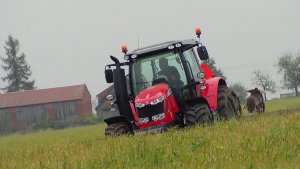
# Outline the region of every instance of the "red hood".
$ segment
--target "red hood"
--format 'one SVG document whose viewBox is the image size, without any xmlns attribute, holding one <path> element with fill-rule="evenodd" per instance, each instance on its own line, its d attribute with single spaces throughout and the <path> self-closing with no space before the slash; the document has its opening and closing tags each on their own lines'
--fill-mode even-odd
<svg viewBox="0 0 300 169">
<path fill-rule="evenodd" d="M 147 105 L 148 104 L 152 101 L 158 98 L 163 95 L 166 95 L 167 91 L 168 91 L 169 87 L 167 84 L 161 83 L 159 84 L 158 84 L 146 89 L 141 92 L 136 96 L 135 101 L 137 103 L 143 103 Z"/>
</svg>

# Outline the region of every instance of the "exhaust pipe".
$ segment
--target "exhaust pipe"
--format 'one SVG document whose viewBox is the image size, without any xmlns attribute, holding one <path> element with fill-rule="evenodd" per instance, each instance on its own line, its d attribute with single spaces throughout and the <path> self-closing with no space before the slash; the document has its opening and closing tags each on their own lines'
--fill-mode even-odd
<svg viewBox="0 0 300 169">
<path fill-rule="evenodd" d="M 114 62 L 115 62 L 117 68 L 120 68 L 120 61 L 115 57 L 111 55 L 110 56 L 111 60 Z"/>
</svg>

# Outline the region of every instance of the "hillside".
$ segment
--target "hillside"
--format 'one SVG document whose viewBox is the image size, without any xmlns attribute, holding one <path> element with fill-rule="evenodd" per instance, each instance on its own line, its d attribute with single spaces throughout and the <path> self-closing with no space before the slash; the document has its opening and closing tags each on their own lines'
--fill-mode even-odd
<svg viewBox="0 0 300 169">
<path fill-rule="evenodd" d="M 103 136 L 105 124 L 59 130 L 51 130 L 44 132 L 31 133 L 22 135 L 18 134 L 0 138 L 0 168 L 298 168 L 300 165 L 300 97 L 288 99 L 267 101 L 267 113 L 261 116 L 245 114 L 241 120 L 234 120 L 226 122 L 218 122 L 213 125 L 179 131 L 175 130 L 160 134 L 111 138 Z M 285 113 L 290 109 L 292 113 Z"/>
</svg>

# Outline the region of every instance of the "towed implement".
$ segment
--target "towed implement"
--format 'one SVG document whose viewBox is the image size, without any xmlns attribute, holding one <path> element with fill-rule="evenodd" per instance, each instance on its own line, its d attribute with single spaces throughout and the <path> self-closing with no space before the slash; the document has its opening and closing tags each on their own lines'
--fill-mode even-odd
<svg viewBox="0 0 300 169">
<path fill-rule="evenodd" d="M 250 93 L 250 97 L 249 95 L 246 100 L 246 104 L 245 106 L 247 109 L 249 113 L 253 113 L 255 111 L 259 114 L 264 113 L 265 111 L 265 105 L 263 96 L 261 92 L 258 88 L 256 88 L 246 91 Z"/>
<path fill-rule="evenodd" d="M 171 127 L 188 127 L 213 122 L 214 119 L 220 118 L 225 120 L 239 116 L 240 106 L 235 104 L 239 102 L 234 92 L 228 89 L 226 82 L 222 77 L 214 77 L 213 72 L 205 64 L 201 64 L 199 60 L 205 60 L 209 59 L 208 53 L 205 46 L 204 47 L 200 41 L 201 32 L 200 28 L 196 28 L 197 40 L 191 39 L 176 41 L 170 41 L 134 50 L 128 53 L 126 45 L 121 47 L 124 54 L 124 62 L 120 62 L 115 56 L 109 56 L 114 63 L 105 66 L 105 76 L 107 83 L 114 83 L 114 95 L 108 95 L 107 98 L 112 108 L 117 108 L 120 112 L 104 120 L 108 125 L 104 133 L 109 136 L 115 136 L 125 134 L 140 134 L 164 131 Z M 125 74 L 125 68 L 127 73 Z"/>
</svg>

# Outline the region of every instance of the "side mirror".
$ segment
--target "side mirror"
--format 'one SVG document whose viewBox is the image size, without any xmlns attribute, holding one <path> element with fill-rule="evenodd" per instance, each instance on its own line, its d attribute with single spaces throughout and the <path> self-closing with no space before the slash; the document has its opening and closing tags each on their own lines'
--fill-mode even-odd
<svg viewBox="0 0 300 169">
<path fill-rule="evenodd" d="M 201 46 L 197 48 L 197 52 L 199 56 L 202 61 L 205 60 L 209 59 L 209 56 L 207 50 L 205 46 Z"/>
<path fill-rule="evenodd" d="M 106 69 L 105 72 L 105 78 L 107 83 L 112 83 L 113 81 L 113 73 L 112 69 Z"/>
</svg>

